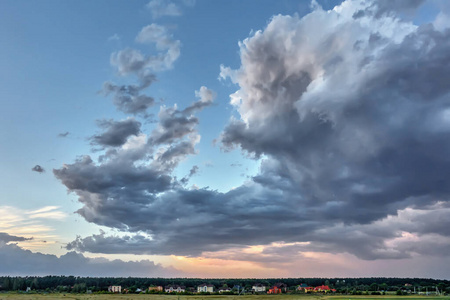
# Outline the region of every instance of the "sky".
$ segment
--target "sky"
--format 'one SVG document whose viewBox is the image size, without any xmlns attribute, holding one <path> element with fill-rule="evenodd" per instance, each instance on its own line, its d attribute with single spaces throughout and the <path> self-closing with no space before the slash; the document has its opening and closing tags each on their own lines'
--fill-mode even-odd
<svg viewBox="0 0 450 300">
<path fill-rule="evenodd" d="M 450 172 L 450 3 L 445 0 L 327 0 L 305 1 L 234 0 L 56 1 L 30 1 L 0 1 L 0 160 L 0 275 L 54 275 L 169 277 L 420 277 L 450 279 Z"/>
</svg>

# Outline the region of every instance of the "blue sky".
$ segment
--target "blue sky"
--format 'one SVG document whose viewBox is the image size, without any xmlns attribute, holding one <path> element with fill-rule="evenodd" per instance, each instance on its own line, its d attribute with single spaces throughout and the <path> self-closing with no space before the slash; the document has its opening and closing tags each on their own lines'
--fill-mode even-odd
<svg viewBox="0 0 450 300">
<path fill-rule="evenodd" d="M 147 268 L 123 275 L 204 276 L 212 277 L 243 276 L 410 276 L 406 266 L 412 262 L 423 266 L 413 276 L 450 277 L 445 271 L 432 272 L 442 258 L 448 261 L 449 232 L 426 219 L 434 214 L 444 221 L 449 213 L 445 174 L 447 170 L 446 145 L 438 142 L 449 132 L 447 107 L 450 98 L 445 79 L 448 3 L 439 0 L 402 2 L 311 1 L 238 1 L 148 0 L 144 1 L 3 1 L 0 6 L 0 71 L 1 129 L 0 210 L 8 216 L 0 224 L 0 233 L 8 234 L 0 242 L 0 257 L 32 258 L 38 251 L 70 272 L 78 259 L 87 264 L 100 257 L 148 261 Z M 152 98 L 144 110 L 118 97 L 120 86 Z M 275 266 L 278 258 L 292 257 L 292 266 Z M 325 265 L 300 271 L 294 266 L 312 266 L 319 260 Z M 13 266 L 4 273 L 25 274 L 31 270 L 15 270 Z M 434 245 L 435 252 L 417 245 L 425 242 Z M 46 171 L 31 171 L 37 164 Z"/>
</svg>

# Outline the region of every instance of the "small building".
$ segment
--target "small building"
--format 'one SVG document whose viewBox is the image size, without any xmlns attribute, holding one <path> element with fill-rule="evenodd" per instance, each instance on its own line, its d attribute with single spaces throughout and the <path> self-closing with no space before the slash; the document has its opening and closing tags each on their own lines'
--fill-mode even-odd
<svg viewBox="0 0 450 300">
<path fill-rule="evenodd" d="M 218 291 L 219 293 L 230 292 L 231 292 L 231 289 L 230 288 L 226 286 L 223 286 L 219 288 Z"/>
<path fill-rule="evenodd" d="M 332 290 L 328 287 L 330 286 L 323 285 L 319 286 L 318 286 L 314 288 L 314 291 L 317 292 L 324 292 L 326 293 L 331 291 Z"/>
<path fill-rule="evenodd" d="M 256 293 L 258 293 L 265 292 L 266 290 L 266 286 L 262 285 L 264 284 L 257 283 L 252 286 L 252 291 Z"/>
<path fill-rule="evenodd" d="M 166 293 L 178 293 L 185 292 L 185 286 L 173 285 L 169 285 L 164 287 L 166 288 L 164 289 Z"/>
<path fill-rule="evenodd" d="M 149 292 L 155 291 L 156 292 L 161 292 L 165 289 L 161 286 L 150 286 L 148 289 Z"/>
<path fill-rule="evenodd" d="M 303 291 L 304 293 L 304 289 L 308 287 L 310 287 L 305 283 L 303 283 L 299 285 L 298 284 L 297 289 L 299 291 Z"/>
<path fill-rule="evenodd" d="M 213 293 L 214 291 L 214 285 L 210 284 L 202 284 L 197 287 L 197 292 L 199 293 L 204 292 L 208 292 Z"/>
<path fill-rule="evenodd" d="M 234 285 L 232 289 L 233 290 L 237 292 L 238 293 L 239 293 L 243 292 L 245 288 L 243 286 L 239 285 Z"/>
<path fill-rule="evenodd" d="M 281 290 L 281 291 L 286 293 L 288 289 L 288 288 L 287 284 L 279 282 L 280 283 L 277 283 L 273 286 L 276 287 Z"/>
<path fill-rule="evenodd" d="M 108 292 L 117 293 L 121 293 L 122 291 L 122 290 L 121 286 L 109 286 L 108 288 Z"/>
<path fill-rule="evenodd" d="M 276 286 L 274 286 L 266 293 L 271 294 L 281 294 L 282 292 L 282 290 Z"/>
</svg>

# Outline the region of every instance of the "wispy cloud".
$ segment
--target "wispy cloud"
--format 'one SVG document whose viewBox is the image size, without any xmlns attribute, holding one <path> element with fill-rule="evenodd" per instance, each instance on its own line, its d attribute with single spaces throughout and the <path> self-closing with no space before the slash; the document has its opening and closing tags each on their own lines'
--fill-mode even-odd
<svg viewBox="0 0 450 300">
<path fill-rule="evenodd" d="M 60 206 L 47 206 L 40 209 L 32 211 L 25 212 L 28 218 L 35 219 L 35 218 L 50 219 L 62 220 L 66 218 L 67 214 L 59 210 Z"/>
<path fill-rule="evenodd" d="M 182 15 L 182 11 L 179 5 L 174 3 L 170 0 L 152 0 L 147 4 L 147 8 L 151 11 L 152 17 L 156 19 L 157 18 L 165 16 L 171 16 L 173 17 Z"/>
<path fill-rule="evenodd" d="M 0 232 L 5 232 L 12 235 L 20 236 L 26 238 L 26 239 L 17 242 L 22 246 L 28 249 L 40 249 L 43 245 L 47 246 L 55 243 L 61 238 L 54 234 L 55 229 L 49 225 L 47 221 L 50 220 L 62 221 L 67 218 L 67 214 L 59 210 L 60 206 L 48 206 L 33 210 L 25 210 L 10 206 L 0 206 L 0 213 L 2 217 L 0 220 Z"/>
<path fill-rule="evenodd" d="M 63 138 L 68 136 L 70 133 L 67 131 L 63 133 L 59 133 L 58 136 L 59 137 Z"/>
<path fill-rule="evenodd" d="M 113 35 L 109 37 L 108 36 L 108 41 L 119 41 L 121 39 L 119 35 L 117 34 L 115 34 Z"/>
</svg>

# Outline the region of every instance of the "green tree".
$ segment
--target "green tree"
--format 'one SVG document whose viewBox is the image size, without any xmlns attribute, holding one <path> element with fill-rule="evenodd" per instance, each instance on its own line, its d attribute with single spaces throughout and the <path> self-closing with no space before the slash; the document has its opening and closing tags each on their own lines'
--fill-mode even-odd
<svg viewBox="0 0 450 300">
<path fill-rule="evenodd" d="M 3 281 L 3 287 L 5 290 L 9 290 L 8 291 L 12 289 L 12 281 L 10 277 L 8 276 L 9 277 L 5 277 Z"/>
</svg>

